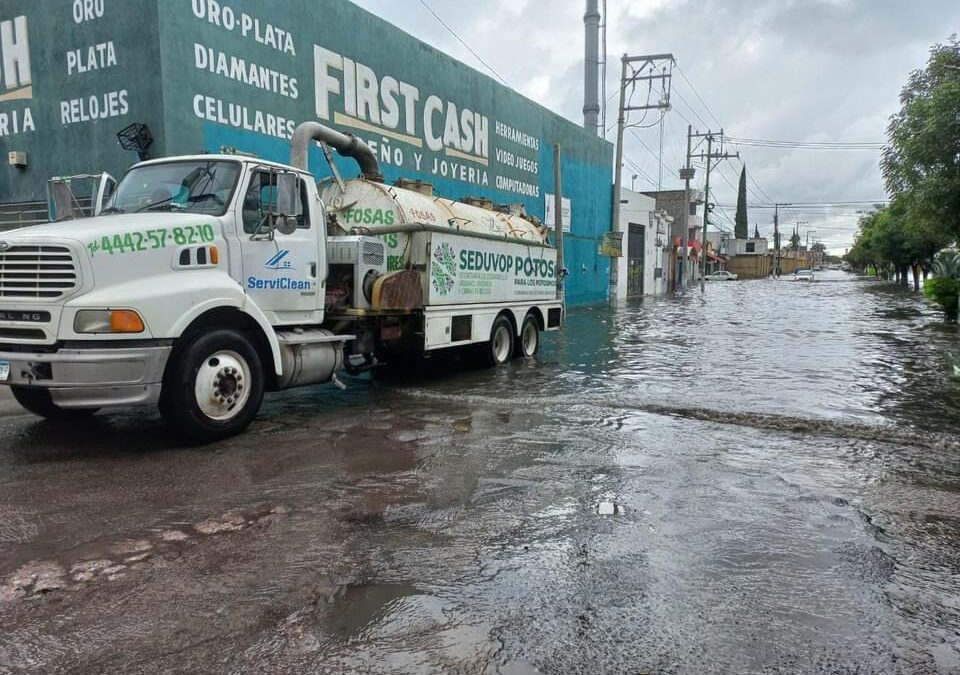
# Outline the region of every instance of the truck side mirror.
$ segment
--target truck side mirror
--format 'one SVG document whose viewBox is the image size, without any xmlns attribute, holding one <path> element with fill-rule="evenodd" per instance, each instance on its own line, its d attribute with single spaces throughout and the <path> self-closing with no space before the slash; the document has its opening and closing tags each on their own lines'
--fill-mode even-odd
<svg viewBox="0 0 960 675">
<path fill-rule="evenodd" d="M 276 178 L 276 211 L 274 218 L 276 228 L 281 234 L 289 235 L 297 230 L 297 201 L 300 189 L 300 177 L 293 173 L 277 173 Z"/>
<path fill-rule="evenodd" d="M 94 187 L 94 193 L 91 200 L 92 204 L 93 215 L 99 215 L 113 193 L 116 187 L 117 181 L 109 174 L 104 172 L 100 174 L 97 184 Z"/>
<path fill-rule="evenodd" d="M 49 180 L 47 185 L 48 201 L 48 218 L 50 222 L 58 222 L 83 217 L 82 210 L 76 198 L 71 189 L 69 178 L 54 178 Z"/>
</svg>

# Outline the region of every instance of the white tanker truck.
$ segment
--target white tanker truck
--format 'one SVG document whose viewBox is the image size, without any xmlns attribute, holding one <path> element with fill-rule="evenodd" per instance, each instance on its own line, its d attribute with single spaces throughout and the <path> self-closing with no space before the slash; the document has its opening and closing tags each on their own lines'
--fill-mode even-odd
<svg viewBox="0 0 960 675">
<path fill-rule="evenodd" d="M 491 366 L 537 353 L 542 332 L 559 328 L 563 319 L 556 254 L 542 225 L 520 214 L 433 197 L 424 183 L 407 188 L 384 184 L 373 152 L 356 138 L 307 121 L 293 134 L 291 167 L 239 153 L 180 156 L 138 163 L 125 174 L 99 216 L 24 228 L 0 235 L 0 381 L 28 411 L 50 418 L 67 418 L 110 407 L 157 404 L 169 427 L 187 440 L 204 443 L 243 431 L 259 410 L 264 392 L 335 381 L 341 368 L 355 373 L 382 363 L 468 345 L 481 350 Z M 307 169 L 307 154 L 314 141 L 320 141 L 335 176 L 318 186 Z M 358 162 L 362 177 L 343 181 L 334 167 L 329 148 Z"/>
</svg>

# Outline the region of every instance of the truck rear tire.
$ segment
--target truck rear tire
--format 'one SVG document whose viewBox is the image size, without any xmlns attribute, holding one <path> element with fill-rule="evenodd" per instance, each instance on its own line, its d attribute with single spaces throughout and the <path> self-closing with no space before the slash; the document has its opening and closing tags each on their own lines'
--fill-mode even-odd
<svg viewBox="0 0 960 675">
<path fill-rule="evenodd" d="M 11 386 L 12 393 L 17 402 L 28 411 L 36 415 L 52 420 L 66 420 L 80 418 L 91 415 L 96 412 L 99 408 L 77 409 L 62 408 L 53 402 L 49 389 L 37 387 Z"/>
<path fill-rule="evenodd" d="M 230 437 L 243 431 L 251 422 L 259 410 L 264 392 L 264 375 L 261 360 L 251 340 L 242 332 L 231 329 L 219 329 L 186 337 L 185 342 L 176 349 L 164 380 L 160 403 L 160 411 L 166 423 L 176 435 L 189 442 L 206 443 Z"/>
<path fill-rule="evenodd" d="M 514 337 L 512 323 L 504 316 L 500 316 L 493 322 L 490 339 L 485 348 L 485 358 L 487 365 L 492 367 L 506 363 L 514 356 Z"/>
<path fill-rule="evenodd" d="M 539 349 L 540 343 L 540 332 L 539 323 L 536 317 L 532 314 L 528 314 L 523 321 L 519 339 L 516 348 L 517 356 L 527 358 L 535 356 Z"/>
</svg>

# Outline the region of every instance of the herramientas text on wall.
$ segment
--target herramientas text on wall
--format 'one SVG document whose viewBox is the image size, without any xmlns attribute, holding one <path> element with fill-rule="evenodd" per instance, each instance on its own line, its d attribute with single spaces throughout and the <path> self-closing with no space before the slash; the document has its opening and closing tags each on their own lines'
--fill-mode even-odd
<svg viewBox="0 0 960 675">
<path fill-rule="evenodd" d="M 151 157 L 235 148 L 281 162 L 289 158 L 289 138 L 298 123 L 312 119 L 360 137 L 374 149 L 386 180 L 419 179 L 433 184 L 435 193 L 455 199 L 476 195 L 503 204 L 523 204 L 531 215 L 552 220 L 554 182 L 553 143 L 561 143 L 566 234 L 567 297 L 572 304 L 605 298 L 610 260 L 598 255 L 600 237 L 610 226 L 612 145 L 345 0 L 288 0 L 272 4 L 246 0 L 5 0 L 0 7 L 0 141 L 5 151 L 27 152 L 28 166 L 0 168 L 0 204 L 43 199 L 49 176 L 106 171 L 118 175 L 137 159 L 118 145 L 115 133 L 134 121 L 146 124 L 154 140 L 148 151 Z M 309 159 L 319 179 L 328 175 L 318 147 Z M 341 160 L 338 167 L 347 176 L 357 175 L 355 164 Z"/>
</svg>

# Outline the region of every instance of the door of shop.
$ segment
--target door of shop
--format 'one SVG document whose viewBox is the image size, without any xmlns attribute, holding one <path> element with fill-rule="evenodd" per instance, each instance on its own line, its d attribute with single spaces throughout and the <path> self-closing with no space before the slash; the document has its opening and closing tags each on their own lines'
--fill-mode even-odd
<svg viewBox="0 0 960 675">
<path fill-rule="evenodd" d="M 630 223 L 629 230 L 628 252 L 627 297 L 633 297 L 642 296 L 644 291 L 643 285 L 644 273 L 645 231 L 644 226 Z"/>
</svg>

